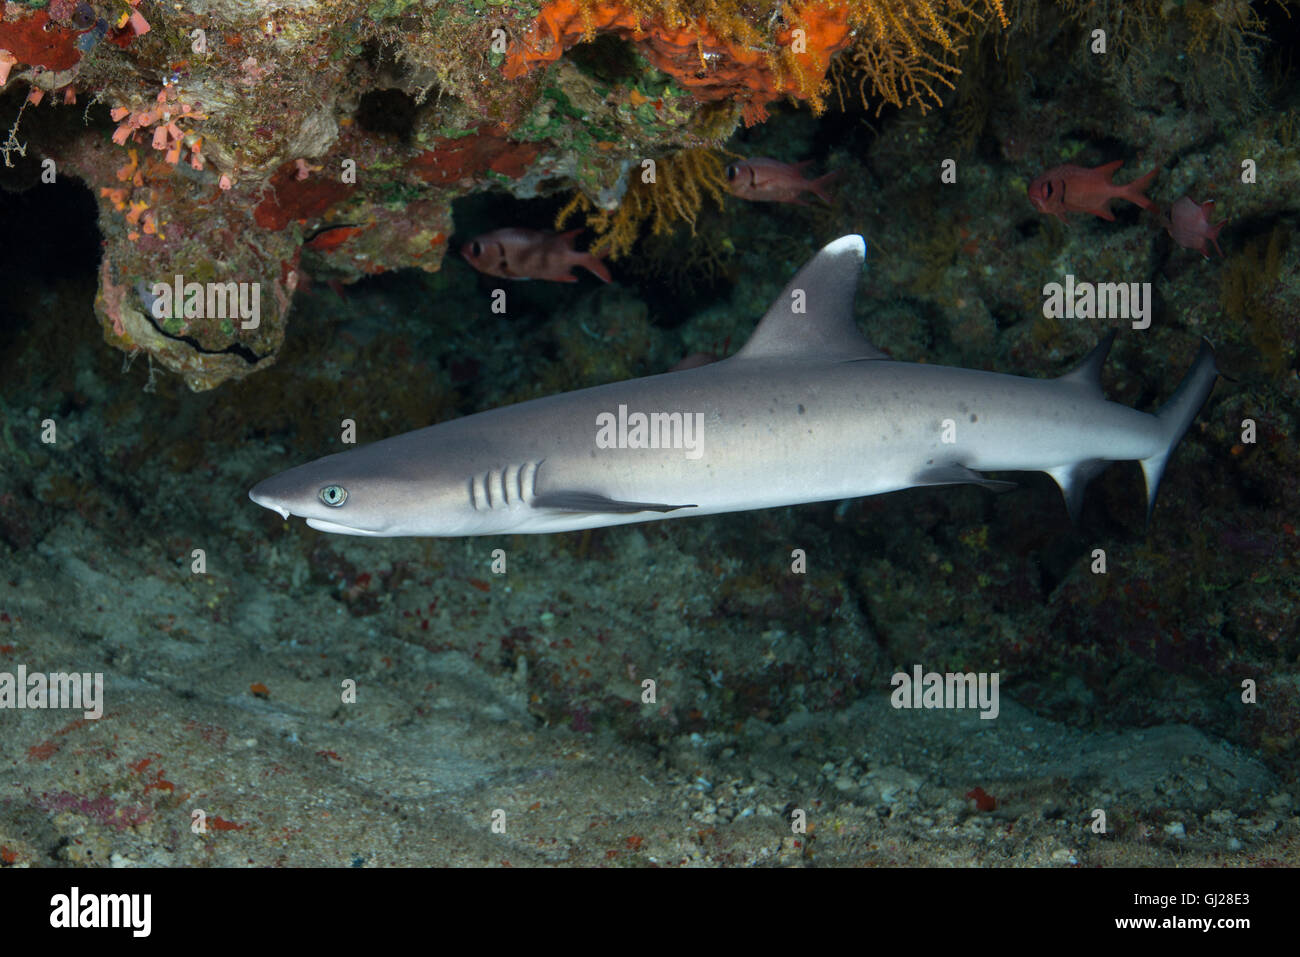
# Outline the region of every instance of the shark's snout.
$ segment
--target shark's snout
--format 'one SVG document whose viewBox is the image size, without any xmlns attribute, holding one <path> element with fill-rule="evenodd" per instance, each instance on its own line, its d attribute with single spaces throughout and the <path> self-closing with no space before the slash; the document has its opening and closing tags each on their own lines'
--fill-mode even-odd
<svg viewBox="0 0 1300 957">
<path fill-rule="evenodd" d="M 257 484 L 248 493 L 250 500 L 277 513 L 287 520 L 292 516 L 304 517 L 308 526 L 318 530 L 341 534 L 372 536 L 385 534 L 382 528 L 375 527 L 371 517 L 354 509 L 342 510 L 342 504 L 349 499 L 342 486 L 331 484 L 328 479 L 302 475 L 301 467 L 269 478 Z M 323 496 L 330 492 L 343 494 L 332 506 Z"/>
<path fill-rule="evenodd" d="M 249 498 L 255 503 L 278 513 L 286 520 L 290 517 L 290 511 L 278 502 L 266 490 L 267 482 L 262 482 L 249 491 Z"/>
</svg>

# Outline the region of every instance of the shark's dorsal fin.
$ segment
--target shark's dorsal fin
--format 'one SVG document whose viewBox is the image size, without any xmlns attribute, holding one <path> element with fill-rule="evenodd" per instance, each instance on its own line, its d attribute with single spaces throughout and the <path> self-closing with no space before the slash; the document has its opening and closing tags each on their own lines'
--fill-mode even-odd
<svg viewBox="0 0 1300 957">
<path fill-rule="evenodd" d="M 860 235 L 846 235 L 828 244 L 794 276 L 764 315 L 747 343 L 735 356 L 739 359 L 772 358 L 815 358 L 831 360 L 886 359 L 887 355 L 869 343 L 857 328 L 853 312 L 854 300 L 865 257 L 865 243 Z"/>
<path fill-rule="evenodd" d="M 1075 368 L 1059 377 L 1058 381 L 1071 382 L 1083 386 L 1099 395 L 1103 393 L 1101 377 L 1103 367 L 1116 335 L 1116 330 L 1111 329 L 1079 363 Z"/>
</svg>

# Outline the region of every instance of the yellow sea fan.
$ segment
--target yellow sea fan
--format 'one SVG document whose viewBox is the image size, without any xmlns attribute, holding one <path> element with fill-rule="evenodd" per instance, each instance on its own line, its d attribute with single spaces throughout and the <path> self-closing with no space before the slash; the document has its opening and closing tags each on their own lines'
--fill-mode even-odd
<svg viewBox="0 0 1300 957">
<path fill-rule="evenodd" d="M 653 182 L 646 182 L 642 176 L 635 176 L 619 206 L 613 211 L 596 210 L 584 194 L 577 192 L 556 217 L 555 228 L 559 231 L 576 212 L 585 212 L 587 225 L 596 230 L 597 238 L 590 248 L 596 253 L 606 253 L 616 260 L 631 250 L 648 220 L 651 233 L 658 235 L 668 234 L 678 222 L 686 222 L 693 231 L 705 199 L 711 199 L 721 208 L 726 190 L 723 159 L 716 149 L 698 148 L 683 150 L 655 161 Z"/>
</svg>

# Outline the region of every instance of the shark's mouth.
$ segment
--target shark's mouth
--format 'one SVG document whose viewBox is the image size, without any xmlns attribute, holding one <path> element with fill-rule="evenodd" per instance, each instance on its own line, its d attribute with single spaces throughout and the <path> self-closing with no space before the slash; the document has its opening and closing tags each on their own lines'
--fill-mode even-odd
<svg viewBox="0 0 1300 957">
<path fill-rule="evenodd" d="M 384 532 L 354 527 L 315 518 L 306 518 L 306 524 L 310 527 L 320 531 L 341 534 L 376 537 L 382 537 Z"/>
<path fill-rule="evenodd" d="M 319 531 L 360 536 L 380 537 L 385 536 L 384 532 L 337 523 L 322 519 L 306 517 L 305 521 L 308 526 Z M 259 494 L 255 488 L 249 494 L 250 499 L 259 505 L 280 514 L 286 521 L 294 514 L 290 509 L 280 504 L 265 494 Z"/>
</svg>

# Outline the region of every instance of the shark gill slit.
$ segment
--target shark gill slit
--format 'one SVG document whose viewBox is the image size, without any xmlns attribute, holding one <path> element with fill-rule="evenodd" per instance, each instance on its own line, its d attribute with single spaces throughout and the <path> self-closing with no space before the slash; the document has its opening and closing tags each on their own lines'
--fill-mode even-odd
<svg viewBox="0 0 1300 957">
<path fill-rule="evenodd" d="M 474 511 L 508 510 L 518 504 L 529 504 L 534 498 L 536 475 L 540 462 L 527 461 L 520 464 L 512 464 L 474 475 L 468 482 L 469 504 Z"/>
<path fill-rule="evenodd" d="M 500 508 L 507 507 L 502 471 L 501 469 L 494 469 L 489 471 L 487 478 L 487 483 L 489 490 L 489 504 L 494 508 Z"/>
<path fill-rule="evenodd" d="M 541 463 L 536 461 L 528 461 L 521 467 L 519 475 L 520 491 L 520 498 L 523 503 L 527 504 L 531 503 L 535 495 L 535 489 L 536 475 Z"/>
<path fill-rule="evenodd" d="M 519 470 L 518 465 L 508 465 L 503 472 L 503 481 L 504 503 L 507 508 L 519 500 L 519 488 L 518 484 Z"/>
</svg>

